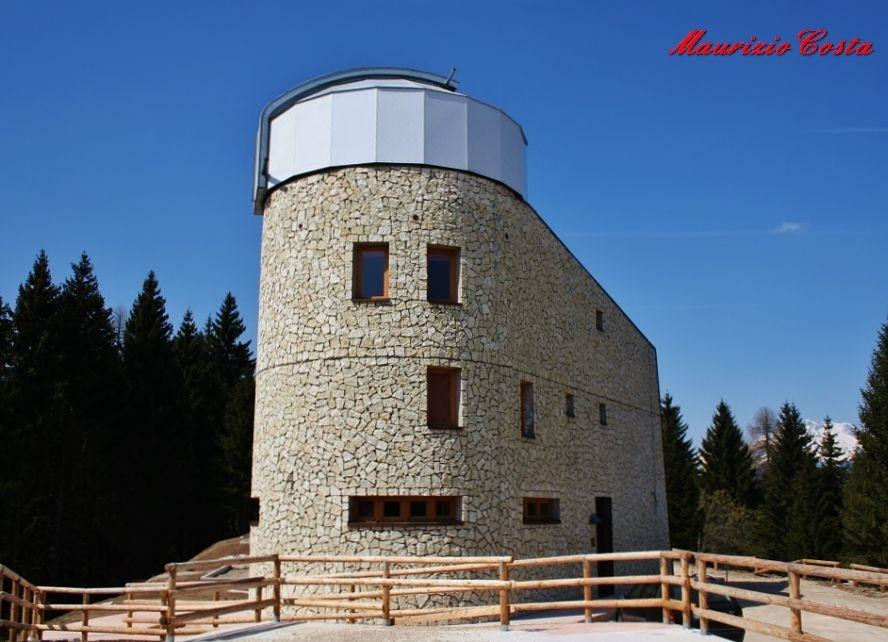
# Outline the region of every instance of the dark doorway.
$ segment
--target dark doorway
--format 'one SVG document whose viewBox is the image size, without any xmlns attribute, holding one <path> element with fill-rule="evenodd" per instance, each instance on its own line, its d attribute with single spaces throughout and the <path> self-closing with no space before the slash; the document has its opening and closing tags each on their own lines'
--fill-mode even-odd
<svg viewBox="0 0 888 642">
<path fill-rule="evenodd" d="M 595 502 L 596 518 L 597 553 L 608 553 L 613 552 L 612 500 L 608 497 L 596 497 Z M 596 564 L 598 577 L 614 577 L 614 561 L 601 561 Z M 608 596 L 614 593 L 614 585 L 600 585 L 598 592 L 598 596 Z"/>
</svg>

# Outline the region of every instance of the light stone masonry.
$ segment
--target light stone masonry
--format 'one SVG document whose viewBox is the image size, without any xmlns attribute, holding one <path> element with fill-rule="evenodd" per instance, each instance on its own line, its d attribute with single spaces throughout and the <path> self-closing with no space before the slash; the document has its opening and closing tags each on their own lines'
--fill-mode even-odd
<svg viewBox="0 0 888 642">
<path fill-rule="evenodd" d="M 494 180 L 455 170 L 382 165 L 338 168 L 298 178 L 270 192 L 264 209 L 252 494 L 260 500 L 260 520 L 251 532 L 251 554 L 280 553 L 546 556 L 593 551 L 595 497 L 612 497 L 614 550 L 645 550 L 669 546 L 658 406 L 656 350 L 523 199 Z M 357 528 L 348 525 L 349 495 L 462 495 L 462 524 Z M 426 425 L 426 368 L 434 364 L 461 368 L 460 430 L 433 430 Z M 364 242 L 389 243 L 389 302 L 352 301 L 353 245 Z M 460 247 L 460 305 L 433 304 L 426 297 L 426 254 L 429 243 Z M 523 525 L 522 497 L 557 497 L 560 501 L 560 524 Z M 521 438 L 518 387 L 523 380 L 534 383 L 536 437 Z M 575 395 L 576 418 L 564 415 L 566 393 Z M 607 405 L 608 425 L 599 425 L 598 403 Z M 604 332 L 595 328 L 596 309 L 604 312 Z M 466 593 L 463 603 L 478 600 Z"/>
</svg>

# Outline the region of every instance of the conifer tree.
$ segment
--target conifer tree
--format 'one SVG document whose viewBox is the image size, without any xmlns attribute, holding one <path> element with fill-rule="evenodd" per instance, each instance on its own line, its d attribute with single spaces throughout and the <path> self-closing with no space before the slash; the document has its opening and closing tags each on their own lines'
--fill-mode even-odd
<svg viewBox="0 0 888 642">
<path fill-rule="evenodd" d="M 772 440 L 770 464 L 764 474 L 764 497 L 760 539 L 765 554 L 773 559 L 784 560 L 812 555 L 803 548 L 810 545 L 810 533 L 814 510 L 811 499 L 817 493 L 812 487 L 816 462 L 812 447 L 812 438 L 807 432 L 798 409 L 795 405 L 787 402 L 780 409 L 777 428 Z"/>
<path fill-rule="evenodd" d="M 173 352 L 172 329 L 154 272 L 149 272 L 142 289 L 133 305 L 126 323 L 123 346 L 123 361 L 127 390 L 126 448 L 122 462 L 128 467 L 122 472 L 128 483 L 123 485 L 145 515 L 166 515 L 165 522 L 171 527 L 163 529 L 146 529 L 142 522 L 134 519 L 128 526 L 131 549 L 143 555 L 137 562 L 144 572 L 155 568 L 166 560 L 178 558 L 182 548 L 181 533 L 176 527 L 185 517 L 185 508 L 175 501 L 182 486 L 188 455 L 181 446 L 181 375 Z"/>
<path fill-rule="evenodd" d="M 858 445 L 845 486 L 843 522 L 846 555 L 851 560 L 888 568 L 888 322 L 881 327 L 866 384 L 862 392 L 862 401 L 859 409 L 860 427 L 857 433 Z"/>
<path fill-rule="evenodd" d="M 661 402 L 661 432 L 664 463 L 670 538 L 672 546 L 685 549 L 695 549 L 702 524 L 699 506 L 699 488 L 697 478 L 696 459 L 691 440 L 687 436 L 688 427 L 682 418 L 680 407 L 674 404 L 672 396 L 666 393 Z"/>
<path fill-rule="evenodd" d="M 26 280 L 19 288 L 12 319 L 14 328 L 8 382 L 9 421 L 3 439 L 6 496 L 2 513 L 9 515 L 4 544 L 4 562 L 19 568 L 28 568 L 34 581 L 50 580 L 53 539 L 49 530 L 54 514 L 53 494 L 58 484 L 57 459 L 63 455 L 57 447 L 59 408 L 58 288 L 53 284 L 47 255 L 41 250 Z"/>
<path fill-rule="evenodd" d="M 750 451 L 728 405 L 722 400 L 718 405 L 710 426 L 705 435 L 699 452 L 700 468 L 700 483 L 703 493 L 710 494 L 720 490 L 726 492 L 733 501 L 740 505 L 750 507 L 755 504 L 757 491 L 755 483 L 755 473 Z"/>
<path fill-rule="evenodd" d="M 183 429 L 180 439 L 187 452 L 192 454 L 188 465 L 183 473 L 187 478 L 183 494 L 192 508 L 189 514 L 189 525 L 185 532 L 184 545 L 188 551 L 196 550 L 217 538 L 220 533 L 221 512 L 219 507 L 215 464 L 216 458 L 216 434 L 222 428 L 215 423 L 221 415 L 218 405 L 221 382 L 210 361 L 206 335 L 197 328 L 192 311 L 187 309 L 173 341 L 174 354 L 182 377 L 183 393 L 182 421 Z"/>
<path fill-rule="evenodd" d="M 72 265 L 72 274 L 60 289 L 58 318 L 59 364 L 59 398 L 63 411 L 58 420 L 57 446 L 61 454 L 57 462 L 57 485 L 54 491 L 55 512 L 51 528 L 54 539 L 54 575 L 60 581 L 72 581 L 82 572 L 92 577 L 100 577 L 108 558 L 100 541 L 87 535 L 102 526 L 102 518 L 118 507 L 107 501 L 110 492 L 104 484 L 106 477 L 105 465 L 111 454 L 108 450 L 115 437 L 115 429 L 119 420 L 119 364 L 110 309 L 106 308 L 89 257 L 83 253 L 78 263 Z"/>
<path fill-rule="evenodd" d="M 814 554 L 819 558 L 837 560 L 842 553 L 841 513 L 843 500 L 842 496 L 845 474 L 845 467 L 843 461 L 843 454 L 837 443 L 834 427 L 830 418 L 826 416 L 818 448 L 819 467 L 817 473 L 818 478 L 816 502 L 816 531 L 813 537 L 815 547 Z"/>
<path fill-rule="evenodd" d="M 240 316 L 235 297 L 229 292 L 225 297 L 214 319 L 208 323 L 207 341 L 210 360 L 221 383 L 219 395 L 222 412 L 217 419 L 218 430 L 216 440 L 217 481 L 225 528 L 231 535 L 243 532 L 247 526 L 249 500 L 253 417 L 253 377 L 254 363 L 250 354 L 249 341 L 240 341 L 246 328 Z"/>
</svg>

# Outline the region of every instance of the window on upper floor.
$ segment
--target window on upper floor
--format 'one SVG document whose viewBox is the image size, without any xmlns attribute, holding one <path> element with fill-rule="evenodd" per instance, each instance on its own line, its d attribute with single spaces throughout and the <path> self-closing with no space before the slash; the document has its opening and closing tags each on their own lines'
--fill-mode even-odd
<svg viewBox="0 0 888 642">
<path fill-rule="evenodd" d="M 520 387 L 520 415 L 521 433 L 522 437 L 531 438 L 535 437 L 534 414 L 534 401 L 533 384 L 529 382 L 521 382 Z"/>
<path fill-rule="evenodd" d="M 600 425 L 608 425 L 607 408 L 605 403 L 598 403 L 599 417 L 599 421 Z"/>
<path fill-rule="evenodd" d="M 389 296 L 389 253 L 387 244 L 355 244 L 354 249 L 353 272 L 353 299 L 360 301 L 372 301 L 387 300 Z"/>
<path fill-rule="evenodd" d="M 559 500 L 555 498 L 525 497 L 523 500 L 523 523 L 528 524 L 553 524 L 560 523 L 560 513 Z"/>
<path fill-rule="evenodd" d="M 565 396 L 565 416 L 569 418 L 575 417 L 575 404 L 574 395 L 568 392 Z"/>
<path fill-rule="evenodd" d="M 460 372 L 459 368 L 441 367 L 429 367 L 427 371 L 427 425 L 432 428 L 457 428 L 459 423 L 459 392 Z"/>
<path fill-rule="evenodd" d="M 458 248 L 435 246 L 429 245 L 427 252 L 427 297 L 430 302 L 439 303 L 458 303 L 459 267 L 460 252 Z"/>
<path fill-rule="evenodd" d="M 599 331 L 604 331 L 604 318 L 603 311 L 599 310 L 596 310 L 596 329 Z"/>
<path fill-rule="evenodd" d="M 363 526 L 405 524 L 454 524 L 459 523 L 461 496 L 397 496 L 353 496 L 349 498 L 349 524 L 355 526 Z"/>
</svg>

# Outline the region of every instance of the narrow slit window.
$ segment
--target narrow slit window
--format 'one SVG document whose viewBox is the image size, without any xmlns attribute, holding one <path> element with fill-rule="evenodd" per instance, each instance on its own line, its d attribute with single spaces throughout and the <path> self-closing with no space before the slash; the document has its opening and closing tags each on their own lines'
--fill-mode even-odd
<svg viewBox="0 0 888 642">
<path fill-rule="evenodd" d="M 555 524 L 560 523 L 560 511 L 559 500 L 555 498 L 525 497 L 523 500 L 523 522 L 526 524 Z"/>
<path fill-rule="evenodd" d="M 600 310 L 596 310 L 596 329 L 601 332 L 605 331 L 604 330 L 604 318 L 603 311 Z"/>
<path fill-rule="evenodd" d="M 598 403 L 599 417 L 599 421 L 600 425 L 608 425 L 607 408 L 605 403 Z"/>
<path fill-rule="evenodd" d="M 436 367 L 429 367 L 427 373 L 427 425 L 432 428 L 457 428 L 459 420 L 459 392 L 460 370 L 456 368 Z"/>
<path fill-rule="evenodd" d="M 353 294 L 354 299 L 367 301 L 388 299 L 389 293 L 389 258 L 388 245 L 383 244 L 373 245 L 360 244 L 355 246 L 354 253 L 354 274 L 353 281 L 354 285 Z"/>
<path fill-rule="evenodd" d="M 535 436 L 534 413 L 534 401 L 533 384 L 529 382 L 522 382 L 520 386 L 520 408 L 521 436 L 527 438 L 532 438 Z"/>
<path fill-rule="evenodd" d="M 458 303 L 459 265 L 459 249 L 435 246 L 429 246 L 427 258 L 427 297 L 430 302 L 441 303 Z"/>
<path fill-rule="evenodd" d="M 565 416 L 569 418 L 575 417 L 575 406 L 574 395 L 568 392 L 565 396 Z"/>
<path fill-rule="evenodd" d="M 461 496 L 351 496 L 349 500 L 349 525 L 357 527 L 376 526 L 419 525 L 458 524 L 461 504 Z"/>
</svg>

